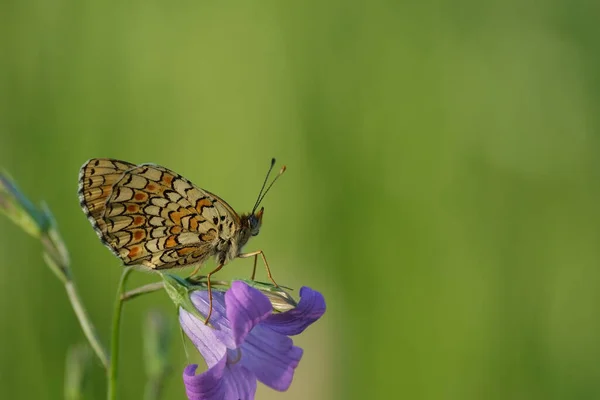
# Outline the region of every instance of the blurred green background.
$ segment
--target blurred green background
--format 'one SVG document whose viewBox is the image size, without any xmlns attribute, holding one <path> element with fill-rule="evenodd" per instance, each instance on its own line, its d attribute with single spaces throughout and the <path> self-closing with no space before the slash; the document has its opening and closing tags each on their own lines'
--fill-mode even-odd
<svg viewBox="0 0 600 400">
<path fill-rule="evenodd" d="M 329 307 L 325 317 L 295 341 L 306 350 L 290 391 L 281 394 L 259 385 L 259 399 L 600 399 L 600 185 L 600 103 L 599 2 L 558 0 L 541 3 L 516 1 L 414 2 L 393 1 L 213 2 L 5 0 L 0 3 L 0 162 L 35 202 L 45 200 L 53 210 L 71 254 L 76 278 L 86 306 L 107 344 L 114 293 L 122 267 L 99 242 L 78 206 L 77 170 L 90 157 L 107 157 L 165 165 L 224 198 L 239 212 L 250 210 L 272 155 L 289 169 L 266 199 L 263 230 L 245 249 L 264 249 L 278 282 L 298 288 L 304 284 L 324 292 Z M 61 399 L 66 348 L 84 339 L 61 286 L 41 260 L 39 244 L 2 217 L 0 221 L 0 388 L 4 399 Z M 141 399 L 145 380 L 142 359 L 143 320 L 148 309 L 161 308 L 175 320 L 172 304 L 164 293 L 155 293 L 125 305 L 120 398 Z M 177 333 L 171 350 L 174 368 L 164 398 L 184 399 L 180 370 L 189 362 Z M 96 362 L 87 395 L 91 399 L 105 398 L 102 370 Z M 219 275 L 224 278 L 249 274 L 252 261 L 236 260 Z M 152 281 L 152 275 L 135 274 L 130 287 Z"/>
</svg>

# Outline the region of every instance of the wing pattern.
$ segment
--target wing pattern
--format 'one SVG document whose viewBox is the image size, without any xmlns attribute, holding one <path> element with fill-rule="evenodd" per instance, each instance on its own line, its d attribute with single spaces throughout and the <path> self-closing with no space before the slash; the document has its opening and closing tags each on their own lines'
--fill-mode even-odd
<svg viewBox="0 0 600 400">
<path fill-rule="evenodd" d="M 228 204 L 213 194 L 197 187 L 185 178 L 166 168 L 151 164 L 135 165 L 114 160 L 100 159 L 88 162 L 82 169 L 80 180 L 80 197 L 83 208 L 104 243 L 127 265 L 141 265 L 154 269 L 165 269 L 202 263 L 214 253 L 220 242 L 230 240 L 239 228 L 240 218 Z M 88 165 L 112 165 L 111 173 L 99 175 L 97 167 L 91 175 Z"/>
<path fill-rule="evenodd" d="M 115 249 L 109 246 L 105 238 L 107 233 L 106 224 L 103 219 L 107 199 L 111 194 L 113 185 L 119 180 L 125 171 L 136 166 L 127 162 L 111 159 L 91 159 L 82 166 L 79 177 L 79 188 L 78 192 L 81 207 L 102 242 L 117 255 Z"/>
</svg>

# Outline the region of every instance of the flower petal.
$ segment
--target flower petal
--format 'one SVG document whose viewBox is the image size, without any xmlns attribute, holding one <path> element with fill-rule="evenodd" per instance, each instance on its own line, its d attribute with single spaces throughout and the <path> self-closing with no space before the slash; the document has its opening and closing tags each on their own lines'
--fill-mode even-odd
<svg viewBox="0 0 600 400">
<path fill-rule="evenodd" d="M 236 347 L 234 342 L 233 335 L 227 316 L 225 308 L 225 293 L 216 290 L 212 290 L 213 303 L 212 301 L 213 308 L 210 320 L 209 321 L 210 327 L 218 339 L 228 347 L 232 348 Z M 201 315 L 206 316 L 210 309 L 209 304 L 209 298 L 208 291 L 204 290 L 198 290 L 191 293 L 190 297 L 194 305 Z"/>
<path fill-rule="evenodd" d="M 266 385 L 276 390 L 283 391 L 288 389 L 292 381 L 295 368 L 297 367 L 303 353 L 302 349 L 293 345 L 293 341 L 288 337 L 275 332 L 261 324 L 255 327 L 247 337 L 241 348 L 242 353 L 241 364 L 256 375 L 257 379 Z"/>
<path fill-rule="evenodd" d="M 241 345 L 249 332 L 259 323 L 268 317 L 271 313 L 272 307 L 267 297 L 259 291 L 240 281 L 234 281 L 231 285 L 230 289 L 225 293 L 226 312 L 233 334 L 234 340 L 237 348 Z"/>
<path fill-rule="evenodd" d="M 325 301 L 323 295 L 319 292 L 307 287 L 302 287 L 300 291 L 300 301 L 297 307 L 291 310 L 282 313 L 270 315 L 264 322 L 264 325 L 279 333 L 286 335 L 296 335 L 301 333 L 310 325 L 321 317 L 324 313 L 326 309 Z"/>
<path fill-rule="evenodd" d="M 205 360 L 209 368 L 215 366 L 226 354 L 227 348 L 217 336 L 215 330 L 184 309 L 180 308 L 179 318 L 181 327 L 185 333 L 190 339 L 201 354 Z M 210 321 L 213 322 L 212 316 Z"/>
<path fill-rule="evenodd" d="M 189 365 L 184 370 L 183 378 L 187 396 L 189 400 L 253 400 L 256 392 L 256 376 L 239 364 L 233 365 L 227 365 L 227 356 L 225 356 L 214 366 L 207 371 L 198 375 L 194 375 L 198 365 Z"/>
<path fill-rule="evenodd" d="M 189 365 L 184 369 L 183 378 L 187 396 L 189 400 L 193 400 L 224 399 L 224 389 L 222 386 L 222 378 L 226 364 L 226 356 L 224 358 L 207 371 L 198 375 L 194 374 L 198 366 L 195 364 Z"/>
<path fill-rule="evenodd" d="M 230 365 L 228 363 L 223 379 L 223 384 L 225 387 L 225 400 L 252 400 L 254 399 L 257 387 L 257 380 L 256 375 L 241 365 L 240 364 Z"/>
</svg>

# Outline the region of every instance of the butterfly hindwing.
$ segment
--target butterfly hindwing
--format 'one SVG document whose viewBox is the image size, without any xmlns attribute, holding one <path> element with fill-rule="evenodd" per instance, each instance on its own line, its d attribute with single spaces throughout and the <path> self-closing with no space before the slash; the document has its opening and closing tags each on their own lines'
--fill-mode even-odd
<svg viewBox="0 0 600 400">
<path fill-rule="evenodd" d="M 106 237 L 107 231 L 105 222 L 103 219 L 107 198 L 111 195 L 113 185 L 119 180 L 125 171 L 136 166 L 128 162 L 105 158 L 95 158 L 87 161 L 81 168 L 79 178 L 79 187 L 78 192 L 81 207 L 98 235 L 104 244 L 117 254 L 115 249 L 107 244 Z"/>
<path fill-rule="evenodd" d="M 202 264 L 211 254 L 211 248 L 207 243 L 199 246 L 192 246 L 182 247 L 175 249 L 169 249 L 153 253 L 151 258 L 142 262 L 144 266 L 154 269 L 167 269 L 177 267 L 184 267 L 190 265 Z"/>
</svg>

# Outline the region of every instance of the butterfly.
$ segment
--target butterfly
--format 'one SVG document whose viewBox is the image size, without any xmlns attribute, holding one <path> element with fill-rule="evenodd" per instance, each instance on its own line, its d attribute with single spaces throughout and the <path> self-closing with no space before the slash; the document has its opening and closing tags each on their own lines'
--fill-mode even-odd
<svg viewBox="0 0 600 400">
<path fill-rule="evenodd" d="M 144 269 L 162 270 L 180 267 L 197 266 L 191 276 L 195 275 L 202 265 L 213 256 L 218 266 L 206 276 L 209 295 L 209 311 L 205 323 L 209 321 L 212 310 L 212 297 L 210 277 L 233 259 L 254 257 L 252 280 L 255 276 L 257 259 L 260 254 L 266 268 L 268 276 L 275 285 L 266 259 L 262 250 L 246 253 L 242 253 L 242 248 L 252 236 L 258 235 L 262 222 L 264 207 L 257 210 L 265 195 L 285 170 L 285 165 L 266 188 L 266 183 L 275 163 L 273 159 L 251 213 L 238 215 L 230 205 L 216 195 L 198 187 L 182 176 L 164 167 L 153 164 L 136 164 L 108 158 L 95 158 L 86 162 L 80 170 L 78 193 L 81 207 L 103 244 L 107 247 L 128 266 L 138 266 Z"/>
</svg>

